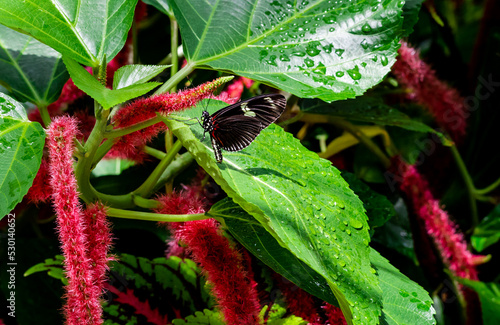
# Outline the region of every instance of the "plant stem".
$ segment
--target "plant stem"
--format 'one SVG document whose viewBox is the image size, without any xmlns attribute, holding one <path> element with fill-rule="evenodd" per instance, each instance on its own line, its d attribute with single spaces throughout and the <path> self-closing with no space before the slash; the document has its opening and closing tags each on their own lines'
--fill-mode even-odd
<svg viewBox="0 0 500 325">
<path fill-rule="evenodd" d="M 461 157 L 455 145 L 452 145 L 450 148 L 454 157 L 458 167 L 466 186 L 471 210 L 472 220 L 472 228 L 476 227 L 478 223 L 478 214 L 476 200 L 474 196 L 475 192 L 475 188 L 472 180 L 468 172 L 464 162 Z"/>
<path fill-rule="evenodd" d="M 161 176 L 165 170 L 175 157 L 175 156 L 182 147 L 182 143 L 178 140 L 174 144 L 172 148 L 165 156 L 149 176 L 146 180 L 138 189 L 134 191 L 134 194 L 143 197 L 149 197 L 150 193 L 154 188 L 158 180 Z"/>
<path fill-rule="evenodd" d="M 171 50 L 172 56 L 171 60 L 172 64 L 171 68 L 171 77 L 173 77 L 178 71 L 178 58 L 177 54 L 178 40 L 178 24 L 174 16 L 173 15 L 170 19 L 171 44 Z M 176 85 L 174 85 L 171 89 L 172 93 L 176 91 Z"/>
<path fill-rule="evenodd" d="M 475 189 L 475 194 L 482 195 L 484 195 L 492 191 L 500 185 L 500 178 L 497 179 L 497 180 L 488 186 L 482 189 Z"/>
<path fill-rule="evenodd" d="M 95 155 L 103 138 L 104 131 L 106 127 L 109 110 L 104 110 L 96 101 L 94 102 L 96 115 L 96 122 L 87 140 L 83 149 L 84 156 L 78 160 L 75 169 L 75 176 L 77 180 L 81 198 L 87 202 L 94 202 L 97 198 L 97 193 L 90 183 L 90 175 Z"/>
<path fill-rule="evenodd" d="M 108 139 L 112 139 L 126 135 L 145 128 L 154 124 L 162 122 L 162 117 L 158 116 L 155 117 L 138 123 L 137 123 L 130 126 L 118 129 L 114 129 L 110 131 L 105 132 L 104 137 Z"/>
<path fill-rule="evenodd" d="M 174 87 L 183 79 L 191 73 L 194 69 L 195 64 L 189 63 L 186 66 L 179 71 L 160 87 L 155 93 L 155 95 L 165 93 L 172 89 Z"/>
<path fill-rule="evenodd" d="M 304 114 L 301 119 L 301 120 L 305 122 L 316 123 L 328 123 L 332 124 L 341 129 L 345 130 L 353 135 L 357 140 L 363 144 L 374 154 L 379 158 L 384 168 L 389 168 L 391 163 L 389 157 L 358 127 L 347 121 L 343 119 L 335 117 L 330 117 L 322 115 L 310 114 Z"/>
<path fill-rule="evenodd" d="M 163 160 L 166 155 L 166 153 L 162 151 L 148 146 L 144 146 L 143 151 L 147 154 L 153 157 L 158 159 L 159 160 Z"/>
<path fill-rule="evenodd" d="M 167 214 L 160 214 L 145 212 L 134 211 L 117 209 L 113 208 L 107 208 L 107 215 L 111 217 L 116 217 L 120 218 L 140 220 L 160 222 L 182 222 L 207 219 L 211 217 L 209 217 L 202 213 L 198 214 L 171 215 Z"/>
<path fill-rule="evenodd" d="M 39 107 L 38 108 L 43 124 L 47 129 L 51 122 L 51 120 L 50 116 L 48 112 L 47 106 L 41 106 Z"/>
</svg>

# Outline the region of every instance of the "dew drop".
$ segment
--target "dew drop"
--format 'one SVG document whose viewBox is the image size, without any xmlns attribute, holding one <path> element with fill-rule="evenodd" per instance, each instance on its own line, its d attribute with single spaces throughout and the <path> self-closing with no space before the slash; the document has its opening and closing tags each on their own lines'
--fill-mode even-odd
<svg viewBox="0 0 500 325">
<path fill-rule="evenodd" d="M 283 61 L 287 61 L 285 62 L 290 61 L 289 57 L 287 55 L 284 54 L 280 56 L 280 60 Z"/>
<path fill-rule="evenodd" d="M 362 31 L 365 33 L 370 33 L 372 30 L 371 26 L 367 23 L 365 23 L 362 27 Z"/>
<path fill-rule="evenodd" d="M 308 58 L 307 57 L 304 61 L 304 63 L 307 65 L 305 66 L 312 67 L 314 66 L 314 61 Z"/>
<path fill-rule="evenodd" d="M 362 222 L 356 219 L 352 219 L 350 222 L 351 226 L 356 229 L 362 229 L 363 227 L 363 226 Z"/>
<path fill-rule="evenodd" d="M 345 51 L 344 49 L 336 49 L 335 52 L 336 55 L 340 57 Z"/>
<path fill-rule="evenodd" d="M 380 61 L 383 66 L 386 66 L 388 64 L 388 60 L 387 56 L 383 55 L 381 55 L 381 59 Z"/>
<path fill-rule="evenodd" d="M 334 74 L 338 77 L 339 77 L 339 78 L 344 76 L 344 72 L 342 71 L 338 71 Z"/>
<path fill-rule="evenodd" d="M 304 57 L 306 55 L 305 52 L 299 51 L 295 51 L 291 53 L 291 55 L 300 57 Z"/>
<path fill-rule="evenodd" d="M 360 72 L 359 71 L 359 67 L 356 65 L 353 69 L 347 70 L 348 73 L 350 77 L 354 80 L 360 80 L 362 76 Z"/>
</svg>

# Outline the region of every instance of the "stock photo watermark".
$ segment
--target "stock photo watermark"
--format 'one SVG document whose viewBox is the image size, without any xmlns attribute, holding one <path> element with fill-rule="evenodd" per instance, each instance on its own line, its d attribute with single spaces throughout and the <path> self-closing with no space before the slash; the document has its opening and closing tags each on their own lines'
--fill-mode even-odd
<svg viewBox="0 0 500 325">
<path fill-rule="evenodd" d="M 16 234 L 15 221 L 15 214 L 7 214 L 7 254 L 6 269 L 8 282 L 7 283 L 7 304 L 8 316 L 15 318 L 16 306 L 16 269 L 17 265 L 16 258 L 16 243 L 15 238 Z"/>
</svg>

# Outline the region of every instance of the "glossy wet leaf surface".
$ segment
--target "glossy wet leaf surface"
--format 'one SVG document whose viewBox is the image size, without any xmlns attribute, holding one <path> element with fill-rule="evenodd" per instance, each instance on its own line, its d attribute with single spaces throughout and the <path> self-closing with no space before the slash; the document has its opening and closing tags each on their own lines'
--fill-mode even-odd
<svg viewBox="0 0 500 325">
<path fill-rule="evenodd" d="M 329 288 L 326 280 L 287 250 L 280 245 L 260 224 L 256 223 L 255 219 L 228 198 L 214 205 L 208 213 L 210 216 L 222 218 L 231 234 L 253 254 L 274 270 L 285 277 L 296 285 L 317 297 L 337 306 L 336 300 Z M 371 248 L 370 255 L 370 260 L 379 280 L 382 291 L 382 314 L 380 320 L 380 324 L 435 324 L 431 298 L 425 290 L 402 274 L 375 250 Z M 366 293 L 358 292 L 362 295 Z"/>
<path fill-rule="evenodd" d="M 10 93 L 18 100 L 22 102 L 31 102 L 38 106 L 45 106 L 57 100 L 63 87 L 69 76 L 58 52 L 39 42 L 35 39 L 27 35 L 22 34 L 0 24 L 0 82 L 3 82 L 8 88 Z"/>
<path fill-rule="evenodd" d="M 309 0 L 289 1 L 276 1 L 188 0 L 172 0 L 172 8 L 179 23 L 187 60 L 197 66 L 208 66 L 215 69 L 228 70 L 236 74 L 255 79 L 292 93 L 300 97 L 319 98 L 328 101 L 350 98 L 361 94 L 381 81 L 394 62 L 401 32 L 403 0 L 376 1 Z"/>
<path fill-rule="evenodd" d="M 44 145 L 45 133 L 40 124 L 36 122 L 31 122 L 27 119 L 24 107 L 19 103 L 7 95 L 0 93 L 0 201 L 0 217 L 2 218 L 14 208 L 16 204 L 20 202 L 32 184 L 40 165 Z"/>
<path fill-rule="evenodd" d="M 326 160 L 321 159 L 314 153 L 307 150 L 290 134 L 285 133 L 280 127 L 273 125 L 262 131 L 255 141 L 247 148 L 238 152 L 223 152 L 224 161 L 221 165 L 215 162 L 208 137 L 202 143 L 203 130 L 197 123 L 190 127 L 176 120 L 165 118 L 167 125 L 194 157 L 197 162 L 205 169 L 231 198 L 256 219 L 270 234 L 299 259 L 322 276 L 327 282 L 345 313 L 353 315 L 354 323 L 372 324 L 380 315 L 380 290 L 369 260 L 369 237 L 367 220 L 362 203 L 350 189 L 337 170 Z M 204 105 L 203 101 L 197 108 L 182 113 L 187 117 L 200 117 Z M 210 113 L 223 106 L 211 102 Z"/>
<path fill-rule="evenodd" d="M 0 21 L 5 25 L 30 35 L 61 53 L 70 57 L 83 64 L 95 67 L 99 65 L 105 55 L 109 62 L 120 50 L 124 44 L 131 25 L 137 0 L 92 0 L 83 2 L 70 0 L 57 1 L 45 0 L 32 1 L 14 0 L 0 0 Z"/>
</svg>

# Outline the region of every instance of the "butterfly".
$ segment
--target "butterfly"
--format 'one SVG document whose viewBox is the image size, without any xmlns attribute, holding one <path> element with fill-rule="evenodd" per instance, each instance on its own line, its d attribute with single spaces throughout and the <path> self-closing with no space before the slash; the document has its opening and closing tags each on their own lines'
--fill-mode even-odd
<svg viewBox="0 0 500 325">
<path fill-rule="evenodd" d="M 216 162 L 221 163 L 223 159 L 221 149 L 232 152 L 239 151 L 245 148 L 251 144 L 261 131 L 277 120 L 283 112 L 286 106 L 286 100 L 284 96 L 279 94 L 264 94 L 228 106 L 218 111 L 211 115 L 205 110 L 202 114 L 202 123 L 200 123 L 204 130 L 204 139 L 207 132 L 210 134 L 212 146 L 214 151 Z"/>
</svg>

